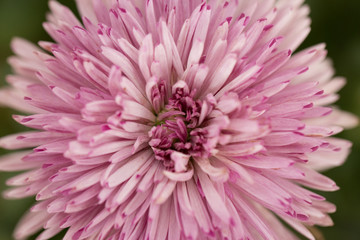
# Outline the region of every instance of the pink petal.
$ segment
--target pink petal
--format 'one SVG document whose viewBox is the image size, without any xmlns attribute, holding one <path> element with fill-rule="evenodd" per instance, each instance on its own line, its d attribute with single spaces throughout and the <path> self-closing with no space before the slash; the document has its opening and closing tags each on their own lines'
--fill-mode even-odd
<svg viewBox="0 0 360 240">
<path fill-rule="evenodd" d="M 199 169 L 201 168 L 196 167 L 198 177 L 206 199 L 208 203 L 211 208 L 220 219 L 224 222 L 230 225 L 231 225 L 233 220 L 229 212 L 219 194 L 215 188 L 212 182 L 206 174 Z"/>
</svg>

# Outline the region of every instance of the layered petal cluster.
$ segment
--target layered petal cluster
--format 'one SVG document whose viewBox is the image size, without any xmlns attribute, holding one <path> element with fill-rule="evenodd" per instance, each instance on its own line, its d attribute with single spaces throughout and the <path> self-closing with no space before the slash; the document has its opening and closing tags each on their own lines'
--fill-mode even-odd
<svg viewBox="0 0 360 240">
<path fill-rule="evenodd" d="M 332 137 L 344 128 L 356 125 L 356 120 L 349 114 L 328 106 L 338 99 L 337 91 L 345 84 L 344 78 L 333 78 L 333 71 L 322 44 L 292 54 L 309 33 L 308 7 L 298 0 L 77 0 L 82 22 L 67 8 L 54 1 L 50 1 L 51 12 L 44 27 L 55 42 L 39 42 L 39 48 L 21 39 L 14 39 L 12 46 L 16 55 L 8 60 L 16 73 L 6 78 L 10 86 L 0 90 L 1 103 L 27 113 L 13 116 L 16 121 L 34 130 L 4 137 L 0 141 L 0 146 L 9 149 L 30 149 L 3 156 L 0 165 L 2 171 L 25 171 L 7 181 L 13 187 L 4 194 L 9 198 L 20 198 L 36 195 L 36 203 L 20 222 L 14 234 L 16 239 L 23 239 L 44 228 L 37 239 L 49 239 L 61 231 L 67 229 L 64 239 L 138 239 L 161 240 L 194 239 L 298 239 L 282 222 L 286 223 L 309 239 L 315 239 L 307 227 L 314 225 L 328 226 L 333 223 L 327 213 L 335 212 L 335 206 L 308 189 L 331 191 L 339 189 L 334 182 L 316 171 L 343 164 L 351 145 L 348 141 Z"/>
</svg>

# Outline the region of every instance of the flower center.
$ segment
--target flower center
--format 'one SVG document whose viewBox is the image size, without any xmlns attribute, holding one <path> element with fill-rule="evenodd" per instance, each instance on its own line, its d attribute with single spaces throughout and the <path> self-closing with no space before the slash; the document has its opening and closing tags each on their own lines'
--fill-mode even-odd
<svg viewBox="0 0 360 240">
<path fill-rule="evenodd" d="M 204 100 L 195 99 L 195 91 L 190 92 L 185 82 L 179 81 L 173 88 L 172 95 L 165 105 L 163 110 L 157 115 L 157 119 L 154 126 L 149 133 L 150 140 L 149 144 L 152 148 L 155 154 L 155 158 L 163 163 L 166 169 L 171 170 L 175 170 L 176 158 L 181 157 L 187 159 L 191 157 L 209 157 L 211 153 L 211 148 L 208 136 L 209 136 L 209 132 L 206 128 L 206 121 L 210 114 L 214 108 L 216 101 L 213 97 L 209 96 Z"/>
</svg>

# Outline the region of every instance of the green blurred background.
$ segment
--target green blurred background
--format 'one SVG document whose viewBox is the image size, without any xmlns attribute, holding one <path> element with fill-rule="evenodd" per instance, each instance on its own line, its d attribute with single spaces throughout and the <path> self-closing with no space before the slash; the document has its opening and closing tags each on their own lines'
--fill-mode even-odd
<svg viewBox="0 0 360 240">
<path fill-rule="evenodd" d="M 312 31 L 310 35 L 300 48 L 304 48 L 325 41 L 329 52 L 328 56 L 333 60 L 337 75 L 344 76 L 348 79 L 348 83 L 341 92 L 341 98 L 337 104 L 343 109 L 354 113 L 360 116 L 360 22 L 359 14 L 360 1 L 356 0 L 305 0 L 311 6 Z M 344 138 L 349 139 L 354 142 L 353 151 L 344 166 L 326 172 L 327 175 L 335 180 L 342 190 L 332 193 L 324 193 L 328 200 L 335 203 L 339 209 L 332 216 L 335 223 L 334 227 L 321 229 L 325 238 L 329 240 L 360 240 L 360 163 L 359 159 L 360 139 L 360 128 L 345 131 L 339 135 Z M 47 0 L 0 0 L 0 85 L 5 85 L 4 77 L 12 71 L 6 62 L 7 57 L 12 54 L 9 45 L 12 37 L 19 36 L 34 42 L 41 40 L 50 40 L 40 25 L 45 19 L 45 15 L 48 10 Z M 21 216 L 29 207 L 33 201 L 33 198 L 22 200 L 5 200 L 0 197 L 0 240 L 12 240 L 11 234 L 16 223 Z M 20 131 L 23 129 L 11 119 L 12 110 L 0 108 L 0 136 Z M 7 173 L 0 173 L 0 191 L 6 190 L 5 181 L 13 174 Z M 61 2 L 74 9 L 75 3 L 71 0 Z M 0 154 L 5 154 L 4 150 L 0 149 Z"/>
</svg>

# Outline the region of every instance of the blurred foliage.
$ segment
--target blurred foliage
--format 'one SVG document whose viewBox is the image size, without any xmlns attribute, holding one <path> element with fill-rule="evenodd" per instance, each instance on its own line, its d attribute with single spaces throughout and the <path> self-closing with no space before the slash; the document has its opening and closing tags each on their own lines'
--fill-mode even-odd
<svg viewBox="0 0 360 240">
<path fill-rule="evenodd" d="M 360 1 L 348 0 L 307 0 L 306 2 L 311 6 L 312 32 L 300 48 L 304 48 L 325 41 L 329 52 L 328 56 L 333 60 L 337 75 L 344 76 L 348 79 L 348 83 L 340 93 L 341 97 L 337 104 L 343 109 L 360 115 L 360 21 L 358 17 L 358 11 L 360 7 Z M 339 209 L 332 216 L 335 223 L 334 227 L 320 229 L 327 240 L 336 240 L 340 239 L 353 240 L 359 239 L 360 225 L 360 206 L 359 202 L 360 196 L 360 163 L 359 159 L 360 139 L 360 128 L 348 130 L 339 135 L 344 138 L 349 139 L 354 142 L 353 151 L 344 166 L 327 171 L 325 174 L 335 180 L 342 190 L 332 193 L 324 193 L 328 200 L 336 204 Z M 0 0 L 0 85 L 5 85 L 5 76 L 12 72 L 5 59 L 11 55 L 10 42 L 14 36 L 22 37 L 36 43 L 40 40 L 50 40 L 41 25 L 48 10 L 47 0 Z M 33 198 L 22 200 L 5 200 L 0 197 L 0 240 L 10 240 L 13 229 L 20 217 L 33 202 Z M 0 137 L 23 129 L 10 118 L 15 111 L 8 109 L 0 108 Z M 10 173 L 0 173 L 0 191 L 6 190 L 5 181 L 14 174 Z M 59 1 L 74 9 L 74 1 L 70 0 Z M 0 149 L 0 155 L 7 152 Z M 56 238 L 61 240 L 61 235 Z"/>
</svg>

